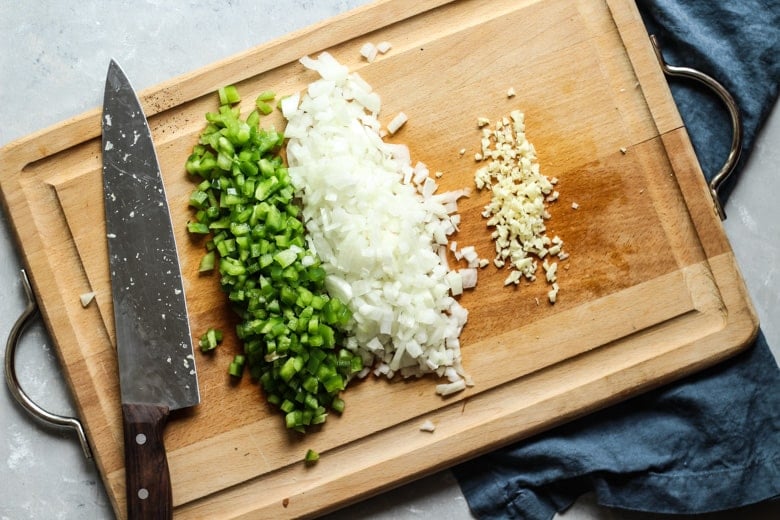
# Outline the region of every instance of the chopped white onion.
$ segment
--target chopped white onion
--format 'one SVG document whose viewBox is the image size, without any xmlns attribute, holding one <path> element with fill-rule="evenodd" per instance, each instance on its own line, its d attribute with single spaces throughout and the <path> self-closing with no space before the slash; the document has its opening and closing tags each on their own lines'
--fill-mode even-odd
<svg viewBox="0 0 780 520">
<path fill-rule="evenodd" d="M 473 288 L 477 285 L 478 274 L 476 268 L 466 268 L 459 270 L 461 276 L 462 288 L 467 289 Z"/>
<path fill-rule="evenodd" d="M 447 275 L 447 281 L 450 288 L 452 294 L 456 296 L 462 294 L 463 290 L 463 281 L 460 272 L 456 271 L 450 271 Z"/>
<path fill-rule="evenodd" d="M 421 426 L 419 427 L 420 431 L 431 432 L 431 433 L 435 431 L 435 426 L 433 422 L 429 420 L 425 420 Z"/>
<path fill-rule="evenodd" d="M 377 55 L 378 51 L 377 47 L 371 43 L 367 42 L 361 47 L 360 52 L 361 56 L 363 56 L 369 63 L 374 61 Z"/>
<path fill-rule="evenodd" d="M 376 45 L 376 49 L 377 49 L 379 53 L 384 54 L 388 52 L 392 47 L 390 43 L 391 42 L 383 41 Z"/>
<path fill-rule="evenodd" d="M 466 383 L 464 379 L 461 379 L 454 382 L 436 385 L 436 393 L 440 395 L 445 396 L 464 390 L 466 387 Z"/>
<path fill-rule="evenodd" d="M 80 300 L 82 307 L 86 308 L 93 300 L 95 297 L 95 292 L 87 292 L 80 295 Z"/>
<path fill-rule="evenodd" d="M 387 129 L 390 134 L 395 134 L 406 122 L 408 120 L 406 115 L 404 112 L 400 112 L 387 124 Z"/>
<path fill-rule="evenodd" d="M 452 367 L 446 367 L 444 374 L 449 380 L 451 382 L 455 382 L 461 379 L 459 375 L 459 374 L 456 373 Z"/>
<path fill-rule="evenodd" d="M 325 52 L 316 59 L 302 58 L 301 63 L 322 76 L 299 97 L 283 99 L 282 111 L 287 121 L 289 175 L 303 204 L 302 214 L 310 247 L 320 257 L 327 272 L 326 290 L 347 304 L 352 312 L 345 347 L 360 355 L 376 375 L 418 377 L 432 372 L 450 379 L 443 395 L 464 389 L 459 336 L 469 314 L 452 296 L 461 293 L 463 273 L 467 272 L 469 286 L 475 285 L 476 270 L 450 271 L 446 257 L 447 237 L 456 230 L 457 202 L 468 190 L 436 194 L 438 187 L 423 162 L 412 166 L 407 146 L 383 142 L 377 117 L 380 105 L 379 97 L 364 80 L 351 73 Z M 407 120 L 401 111 L 387 127 L 393 133 Z"/>
<path fill-rule="evenodd" d="M 288 118 L 294 114 L 298 107 L 300 96 L 299 92 L 281 99 L 281 110 L 284 117 Z"/>
</svg>

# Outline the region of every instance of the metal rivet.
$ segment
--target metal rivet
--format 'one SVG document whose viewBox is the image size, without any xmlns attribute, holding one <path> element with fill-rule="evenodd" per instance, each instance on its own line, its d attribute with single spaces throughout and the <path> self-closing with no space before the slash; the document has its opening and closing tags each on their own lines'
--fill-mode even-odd
<svg viewBox="0 0 780 520">
<path fill-rule="evenodd" d="M 149 495 L 149 491 L 145 488 L 140 488 L 142 489 L 139 489 L 137 494 L 139 499 L 143 500 L 147 499 Z"/>
<path fill-rule="evenodd" d="M 145 435 L 146 434 L 140 433 L 136 435 L 135 440 L 138 445 L 144 445 L 147 439 Z"/>
</svg>

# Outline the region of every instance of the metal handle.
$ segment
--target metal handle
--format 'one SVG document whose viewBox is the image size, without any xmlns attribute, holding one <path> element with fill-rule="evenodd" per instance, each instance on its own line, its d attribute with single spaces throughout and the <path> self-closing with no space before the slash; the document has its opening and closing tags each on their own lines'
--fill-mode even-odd
<svg viewBox="0 0 780 520">
<path fill-rule="evenodd" d="M 722 100 L 728 109 L 732 124 L 732 139 L 731 148 L 725 163 L 709 183 L 710 192 L 718 215 L 721 220 L 726 220 L 726 215 L 719 194 L 719 188 L 732 173 L 739 159 L 741 153 L 743 134 L 740 112 L 737 103 L 731 95 L 718 81 L 704 73 L 692 68 L 671 66 L 666 63 L 661 53 L 660 47 L 655 36 L 650 34 L 650 39 L 657 58 L 665 74 L 669 76 L 677 76 L 692 79 L 702 83 L 713 90 L 718 97 Z"/>
<path fill-rule="evenodd" d="M 86 459 L 92 459 L 92 455 L 83 426 L 78 419 L 59 415 L 49 412 L 38 405 L 22 390 L 15 371 L 15 351 L 20 337 L 29 321 L 39 310 L 26 271 L 21 269 L 21 278 L 27 299 L 26 307 L 13 326 L 6 345 L 5 358 L 5 370 L 6 382 L 16 402 L 35 418 L 51 426 L 63 428 L 73 428 L 76 432 Z"/>
</svg>

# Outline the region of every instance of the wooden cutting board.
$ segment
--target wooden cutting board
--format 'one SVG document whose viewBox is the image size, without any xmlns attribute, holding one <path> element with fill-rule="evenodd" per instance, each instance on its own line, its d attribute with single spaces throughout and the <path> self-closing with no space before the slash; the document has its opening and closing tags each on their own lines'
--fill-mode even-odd
<svg viewBox="0 0 780 520">
<path fill-rule="evenodd" d="M 634 4 L 626 0 L 476 0 L 381 1 L 144 91 L 141 96 L 158 150 L 176 229 L 194 335 L 214 325 L 227 331 L 226 341 L 213 356 L 196 353 L 202 405 L 171 418 L 166 435 L 177 518 L 277 518 L 316 515 L 454 464 L 718 362 L 745 347 L 757 331 L 757 319 L 685 131 Z M 203 245 L 186 235 L 187 199 L 194 186 L 182 167 L 204 124 L 204 113 L 217 107 L 216 88 L 234 82 L 247 101 L 269 88 L 283 95 L 304 89 L 315 77 L 296 60 L 325 50 L 360 74 L 382 96 L 384 123 L 403 110 L 410 120 L 392 140 L 409 144 L 413 159 L 443 172 L 442 190 L 472 187 L 479 140 L 476 117 L 500 118 L 516 108 L 526 113 L 527 134 L 537 149 L 544 174 L 559 178 L 560 199 L 551 205 L 548 233 L 561 236 L 571 257 L 560 265 L 558 303 L 547 304 L 542 281 L 503 288 L 506 272 L 490 266 L 480 271 L 478 287 L 459 298 L 471 315 L 461 338 L 464 363 L 476 386 L 445 400 L 434 394 L 435 379 L 391 382 L 370 378 L 349 387 L 343 417 L 331 416 L 322 430 L 302 437 L 285 431 L 281 415 L 271 410 L 248 378 L 233 386 L 226 373 L 227 363 L 240 348 L 232 332 L 233 320 L 215 277 L 196 274 Z M 99 108 L 6 146 L 0 158 L 2 196 L 47 325 L 55 344 L 112 503 L 121 518 L 125 513 L 122 437 L 102 201 Z M 474 244 L 481 256 L 491 258 L 490 232 L 480 214 L 488 195 L 476 192 L 460 204 L 463 225 L 455 238 L 461 245 Z M 363 42 L 391 41 L 393 49 L 369 65 L 358 53 Z M 308 447 L 320 451 L 321 461 L 311 468 L 301 462 Z M 79 294 L 96 291 L 96 303 L 82 309 Z M 426 419 L 436 424 L 434 433 L 419 431 Z"/>
</svg>

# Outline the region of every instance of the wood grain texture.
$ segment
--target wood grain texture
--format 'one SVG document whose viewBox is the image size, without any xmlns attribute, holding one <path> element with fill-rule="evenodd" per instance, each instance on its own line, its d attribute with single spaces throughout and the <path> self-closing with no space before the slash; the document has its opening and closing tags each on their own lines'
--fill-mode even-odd
<svg viewBox="0 0 780 520">
<path fill-rule="evenodd" d="M 684 128 L 634 4 L 627 0 L 444 0 L 424 2 L 383 1 L 256 48 L 140 93 L 157 149 L 172 214 L 194 335 L 213 325 L 227 331 L 225 342 L 213 355 L 197 357 L 202 404 L 192 410 L 173 412 L 165 433 L 176 518 L 265 518 L 304 517 L 327 511 L 535 433 L 718 362 L 747 346 L 758 328 L 755 315 Z M 322 429 L 303 438 L 285 431 L 281 416 L 266 405 L 250 380 L 231 385 L 225 368 L 240 347 L 231 331 L 234 321 L 215 277 L 196 274 L 203 244 L 187 235 L 188 197 L 193 185 L 182 167 L 223 84 L 235 83 L 247 101 L 268 88 L 284 95 L 303 89 L 314 77 L 296 59 L 326 50 L 369 82 L 383 98 L 382 122 L 404 110 L 410 120 L 392 140 L 408 144 L 413 158 L 440 172 L 442 190 L 472 187 L 479 140 L 476 117 L 499 118 L 518 108 L 526 114 L 527 134 L 537 150 L 544 174 L 559 178 L 560 199 L 550 207 L 549 233 L 561 236 L 571 257 L 559 266 L 560 294 L 555 306 L 545 303 L 546 285 L 538 283 L 503 288 L 506 273 L 491 266 L 481 271 L 477 288 L 459 299 L 471 314 L 461 338 L 465 365 L 477 385 L 446 400 L 433 394 L 434 379 L 389 382 L 370 378 L 349 387 L 345 415 L 330 418 Z M 111 499 L 119 517 L 126 515 L 123 441 L 101 190 L 99 114 L 96 110 L 10 144 L 0 152 L 0 185 L 3 201 Z M 459 205 L 463 223 L 455 239 L 489 257 L 493 246 L 481 212 L 488 195 L 477 191 Z M 370 65 L 358 55 L 364 41 L 392 41 L 392 50 Z M 318 464 L 307 468 L 301 460 L 309 447 L 322 454 Z M 82 309 L 78 295 L 96 291 L 96 304 Z M 437 424 L 434 434 L 418 431 L 426 418 Z M 266 121 L 283 128 L 277 113 Z M 518 96 L 507 99 L 507 88 L 514 87 Z"/>
</svg>

